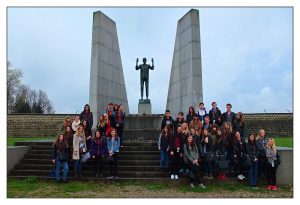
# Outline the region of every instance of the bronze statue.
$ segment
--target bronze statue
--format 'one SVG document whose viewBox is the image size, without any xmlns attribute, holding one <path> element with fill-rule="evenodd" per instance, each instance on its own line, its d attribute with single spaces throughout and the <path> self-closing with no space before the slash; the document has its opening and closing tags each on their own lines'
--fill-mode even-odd
<svg viewBox="0 0 300 205">
<path fill-rule="evenodd" d="M 139 59 L 137 57 L 136 64 L 136 70 L 142 70 L 140 71 L 140 75 L 141 93 L 141 100 L 143 100 L 143 96 L 144 84 L 146 85 L 146 97 L 148 100 L 149 86 L 149 69 L 154 70 L 154 61 L 152 57 L 151 62 L 152 60 L 152 66 L 151 66 L 148 64 L 146 64 L 147 60 L 146 58 L 143 58 L 143 64 L 138 65 L 138 63 Z"/>
</svg>

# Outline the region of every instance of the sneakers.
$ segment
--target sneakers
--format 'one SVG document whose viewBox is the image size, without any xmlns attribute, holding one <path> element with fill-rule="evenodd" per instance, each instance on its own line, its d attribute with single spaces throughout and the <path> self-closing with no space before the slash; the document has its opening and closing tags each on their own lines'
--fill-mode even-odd
<svg viewBox="0 0 300 205">
<path fill-rule="evenodd" d="M 113 179 L 115 177 L 112 176 L 108 176 L 107 179 Z"/>
<path fill-rule="evenodd" d="M 194 188 L 195 187 L 193 183 L 190 183 L 190 187 Z"/>
<path fill-rule="evenodd" d="M 245 179 L 246 177 L 242 174 L 241 173 L 241 178 Z"/>
<path fill-rule="evenodd" d="M 239 175 L 236 177 L 240 180 L 243 180 L 245 177 L 243 175 Z"/>
<path fill-rule="evenodd" d="M 207 187 L 202 183 L 201 182 L 198 186 L 204 189 Z"/>
<path fill-rule="evenodd" d="M 273 185 L 272 187 L 271 185 L 271 190 L 276 191 L 277 190 L 277 186 Z"/>
<path fill-rule="evenodd" d="M 175 179 L 179 179 L 178 175 L 175 175 Z"/>
<path fill-rule="evenodd" d="M 119 177 L 117 176 L 113 176 L 114 179 L 119 179 Z"/>
<path fill-rule="evenodd" d="M 171 177 L 171 179 L 175 179 L 175 175 L 172 174 Z"/>
<path fill-rule="evenodd" d="M 272 185 L 268 185 L 267 188 L 267 190 L 271 190 L 272 189 Z"/>
</svg>

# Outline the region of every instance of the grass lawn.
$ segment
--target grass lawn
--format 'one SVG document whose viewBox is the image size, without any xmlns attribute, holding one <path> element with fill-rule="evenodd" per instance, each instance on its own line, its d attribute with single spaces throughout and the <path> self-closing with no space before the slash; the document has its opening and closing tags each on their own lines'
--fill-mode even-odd
<svg viewBox="0 0 300 205">
<path fill-rule="evenodd" d="M 52 136 L 46 137 L 13 137 L 9 136 L 8 138 L 7 136 L 7 146 L 14 146 L 15 144 L 15 142 L 20 141 L 25 141 L 40 140 L 54 140 L 55 137 L 50 137 Z"/>
<path fill-rule="evenodd" d="M 52 181 L 38 180 L 34 177 L 30 177 L 26 179 L 8 179 L 7 184 L 7 197 L 10 198 L 213 198 L 289 198 L 293 198 L 293 192 L 289 186 L 282 186 L 276 191 L 271 191 L 267 190 L 265 185 L 260 186 L 258 189 L 253 189 L 247 186 L 246 182 L 227 181 L 206 183 L 207 189 L 189 187 L 188 184 L 176 183 L 175 181 L 168 183 L 150 183 L 134 182 L 130 181 L 126 182 L 96 181 L 72 181 L 65 184 Z"/>
<path fill-rule="evenodd" d="M 276 146 L 288 147 L 292 148 L 293 146 L 293 138 L 291 137 L 280 137 L 282 138 L 277 137 L 273 139 L 275 139 Z"/>
</svg>

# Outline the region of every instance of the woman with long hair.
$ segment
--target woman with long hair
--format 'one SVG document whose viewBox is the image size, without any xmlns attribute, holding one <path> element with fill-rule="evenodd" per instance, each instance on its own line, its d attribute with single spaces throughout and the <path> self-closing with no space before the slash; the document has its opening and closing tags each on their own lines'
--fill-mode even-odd
<svg viewBox="0 0 300 205">
<path fill-rule="evenodd" d="M 169 165 L 169 154 L 168 156 L 169 148 L 170 148 L 169 143 L 171 136 L 171 129 L 169 126 L 165 126 L 165 127 L 161 132 L 160 137 L 159 135 L 158 145 L 158 149 L 160 152 L 160 169 L 164 171 L 165 171 L 168 169 Z"/>
<path fill-rule="evenodd" d="M 206 188 L 203 184 L 202 178 L 200 174 L 200 167 L 198 159 L 199 159 L 199 156 L 197 147 L 194 141 L 193 140 L 193 136 L 191 135 L 190 134 L 188 138 L 186 144 L 184 144 L 184 159 L 185 163 L 187 163 L 190 170 L 190 181 L 191 179 L 190 186 L 193 187 L 198 186 L 202 188 Z"/>
<path fill-rule="evenodd" d="M 185 144 L 187 141 L 187 139 L 189 135 L 189 128 L 187 123 L 186 122 L 181 125 L 182 137 L 184 141 Z"/>
<path fill-rule="evenodd" d="M 215 149 L 217 154 L 220 158 L 220 161 L 224 161 L 225 159 L 226 146 L 226 142 L 223 138 L 222 132 L 220 128 L 217 128 L 216 133 Z M 219 163 L 217 167 L 219 173 L 217 177 L 218 179 L 222 180 L 226 179 L 225 171 L 224 164 L 222 167 Z M 224 159 L 221 159 L 222 158 Z"/>
<path fill-rule="evenodd" d="M 82 124 L 83 126 L 86 140 L 87 150 L 90 150 L 92 138 L 91 128 L 90 127 L 87 120 L 83 120 Z"/>
<path fill-rule="evenodd" d="M 238 112 L 236 115 L 236 117 L 233 123 L 233 129 L 235 132 L 238 131 L 243 139 L 244 137 L 244 120 L 242 112 Z"/>
<path fill-rule="evenodd" d="M 64 183 L 67 182 L 68 166 L 68 153 L 69 155 L 68 149 L 68 145 L 66 141 L 64 140 L 64 136 L 63 134 L 59 134 L 56 139 L 53 145 L 54 150 L 53 161 L 52 159 L 53 165 L 54 163 L 56 167 L 55 171 L 56 181 L 58 182 L 60 181 L 60 177 L 59 172 L 62 165 L 64 170 L 63 175 L 63 181 Z"/>
<path fill-rule="evenodd" d="M 276 181 L 276 173 L 278 166 L 276 163 L 277 157 L 278 157 L 277 152 L 276 146 L 275 142 L 273 138 L 269 138 L 268 141 L 266 148 L 267 165 L 266 168 L 266 176 L 268 184 L 267 189 L 270 190 L 277 190 Z"/>
<path fill-rule="evenodd" d="M 192 121 L 191 121 L 189 125 L 189 129 L 193 128 L 194 129 L 195 129 L 197 135 L 200 136 L 201 136 L 202 130 L 202 122 L 200 121 L 198 116 L 196 115 L 198 114 L 195 114 Z"/>
<path fill-rule="evenodd" d="M 93 125 L 93 114 L 90 110 L 90 108 L 89 104 L 87 104 L 84 106 L 84 110 L 81 112 L 80 117 L 80 121 L 83 122 L 84 120 L 88 121 L 89 128 L 91 129 Z"/>
<path fill-rule="evenodd" d="M 64 121 L 62 126 L 61 131 L 65 132 L 66 128 L 66 127 L 70 126 L 71 128 L 72 125 L 70 116 L 68 116 L 70 115 L 66 116 L 65 121 Z"/>
<path fill-rule="evenodd" d="M 213 179 L 213 164 L 215 162 L 211 160 L 214 160 L 210 158 L 209 155 L 212 155 L 210 154 L 215 153 L 214 146 L 212 142 L 212 138 L 210 134 L 208 129 L 204 129 L 202 133 L 202 143 L 203 151 L 205 158 L 205 175 L 204 177 L 208 179 Z"/>
<path fill-rule="evenodd" d="M 104 118 L 104 115 L 100 115 L 99 120 L 97 126 L 97 130 L 100 132 L 100 136 L 106 136 L 107 124 Z"/>
<path fill-rule="evenodd" d="M 193 120 L 195 113 L 196 115 L 194 107 L 192 106 L 190 106 L 188 112 L 186 116 L 186 121 L 189 126 L 190 122 Z"/>
<path fill-rule="evenodd" d="M 102 178 L 103 176 L 103 175 L 102 171 L 104 162 L 103 162 L 106 155 L 107 149 L 106 142 L 107 144 L 106 138 L 105 136 L 101 136 L 101 134 L 99 130 L 97 130 L 91 144 L 91 151 L 90 151 L 92 158 L 94 161 L 94 173 L 96 178 Z"/>
<path fill-rule="evenodd" d="M 245 158 L 246 150 L 246 146 L 245 142 L 238 131 L 235 132 L 234 148 L 233 150 L 234 154 L 234 158 L 235 164 L 237 168 L 238 174 L 237 178 L 240 180 L 246 179 L 245 178 L 245 176 L 243 174 L 243 166 Z"/>
<path fill-rule="evenodd" d="M 85 154 L 87 151 L 86 140 L 83 126 L 81 125 L 80 125 L 77 130 L 75 134 L 73 136 L 73 157 L 72 157 L 74 161 L 74 174 L 75 178 L 80 177 L 82 177 L 82 165 L 81 161 L 83 154 Z"/>
<path fill-rule="evenodd" d="M 225 123 L 224 121 L 223 132 L 223 138 L 226 142 L 226 155 L 228 160 L 230 160 L 229 167 L 230 170 L 233 171 L 234 163 L 234 157 L 233 159 L 234 151 L 234 143 L 235 135 L 233 131 L 231 123 L 226 121 Z"/>
<path fill-rule="evenodd" d="M 67 126 L 65 131 L 63 135 L 64 136 L 64 140 L 66 141 L 68 146 L 69 154 L 72 155 L 73 141 L 73 132 L 71 127 L 69 126 Z"/>
<path fill-rule="evenodd" d="M 118 177 L 117 176 L 117 157 L 119 152 L 120 146 L 120 139 L 117 135 L 117 133 L 115 129 L 113 127 L 110 132 L 109 138 L 107 140 L 107 147 L 109 160 L 110 166 L 110 177 L 108 177 L 109 179 L 116 178 L 120 178 Z"/>
<path fill-rule="evenodd" d="M 251 132 L 248 136 L 248 141 L 246 145 L 246 150 L 248 157 L 249 155 L 250 162 L 248 170 L 248 174 L 249 182 L 250 186 L 254 188 L 257 187 L 257 179 L 258 161 L 259 153 L 257 148 L 255 135 L 252 133 Z"/>
</svg>

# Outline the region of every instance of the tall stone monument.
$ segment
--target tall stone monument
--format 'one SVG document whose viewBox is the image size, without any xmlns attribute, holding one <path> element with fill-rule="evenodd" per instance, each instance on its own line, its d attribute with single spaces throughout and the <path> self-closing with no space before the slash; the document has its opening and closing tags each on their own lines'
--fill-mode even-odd
<svg viewBox="0 0 300 205">
<path fill-rule="evenodd" d="M 189 106 L 197 107 L 199 103 L 203 101 L 202 78 L 201 56 L 200 43 L 200 32 L 199 15 L 199 11 L 195 9 L 192 9 L 187 13 L 178 21 L 176 35 L 173 57 L 171 73 L 170 77 L 167 104 L 166 108 L 171 110 L 172 114 L 176 114 L 180 111 L 187 112 Z"/>
<path fill-rule="evenodd" d="M 89 101 L 91 110 L 94 115 L 94 123 L 93 127 L 95 127 L 98 121 L 100 114 L 103 114 L 104 107 L 108 105 L 111 102 L 124 105 L 126 113 L 129 114 L 129 111 L 125 84 L 121 59 L 116 26 L 115 22 L 100 11 L 98 11 L 93 13 L 92 45 L 91 60 L 90 78 Z"/>
</svg>

